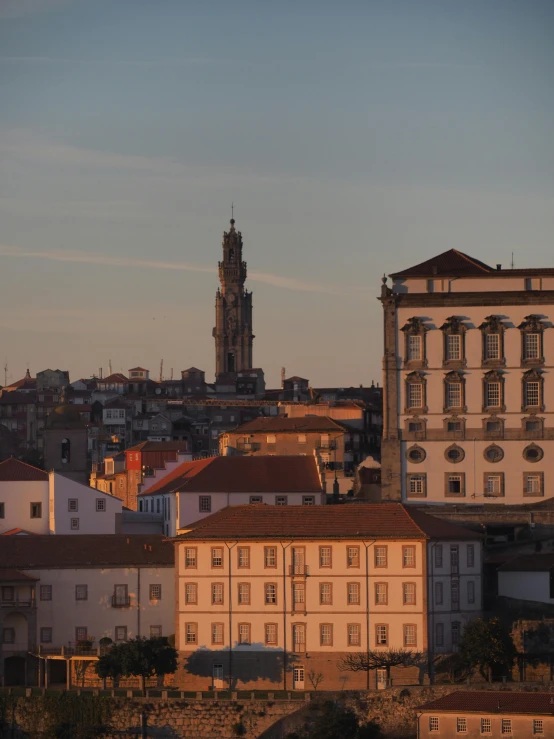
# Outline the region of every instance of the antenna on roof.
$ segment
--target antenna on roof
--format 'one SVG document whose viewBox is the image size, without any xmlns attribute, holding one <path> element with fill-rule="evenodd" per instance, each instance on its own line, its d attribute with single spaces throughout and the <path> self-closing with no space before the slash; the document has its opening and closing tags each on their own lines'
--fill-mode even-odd
<svg viewBox="0 0 554 739">
<path fill-rule="evenodd" d="M 109 359 L 109 373 L 110 377 L 112 373 L 112 366 L 111 359 Z"/>
<path fill-rule="evenodd" d="M 173 380 L 173 368 L 171 368 L 170 373 L 170 379 Z"/>
<path fill-rule="evenodd" d="M 514 269 L 514 253 L 512 250 L 511 257 L 511 269 Z"/>
<path fill-rule="evenodd" d="M 160 363 L 160 367 L 159 382 L 161 383 L 163 380 L 163 358 Z"/>
<path fill-rule="evenodd" d="M 5 360 L 4 369 L 4 386 L 7 386 L 8 382 L 8 364 L 7 360 Z"/>
</svg>

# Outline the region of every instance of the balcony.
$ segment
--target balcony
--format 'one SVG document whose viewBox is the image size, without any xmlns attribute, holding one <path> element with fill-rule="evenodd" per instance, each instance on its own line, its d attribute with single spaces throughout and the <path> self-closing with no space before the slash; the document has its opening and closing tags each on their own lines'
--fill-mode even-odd
<svg viewBox="0 0 554 739">
<path fill-rule="evenodd" d="M 327 442 L 321 442 L 315 447 L 319 450 L 325 451 L 329 450 L 333 450 L 337 448 L 336 443 L 336 442 L 331 440 Z"/>
<path fill-rule="evenodd" d="M 112 595 L 112 608 L 129 608 L 131 605 L 131 600 L 130 596 L 124 596 Z"/>
<path fill-rule="evenodd" d="M 111 645 L 102 646 L 82 647 L 70 642 L 68 645 L 56 646 L 50 646 L 36 645 L 30 648 L 31 654 L 44 657 L 60 657 L 64 658 L 79 657 L 99 657 L 109 652 Z"/>
<path fill-rule="evenodd" d="M 34 598 L 29 599 L 21 599 L 23 600 L 16 599 L 8 600 L 3 598 L 0 602 L 0 608 L 22 609 L 35 608 L 36 606 L 36 602 Z"/>
<path fill-rule="evenodd" d="M 289 576 L 300 576 L 305 577 L 309 575 L 309 566 L 304 564 L 293 564 L 289 566 Z"/>
</svg>

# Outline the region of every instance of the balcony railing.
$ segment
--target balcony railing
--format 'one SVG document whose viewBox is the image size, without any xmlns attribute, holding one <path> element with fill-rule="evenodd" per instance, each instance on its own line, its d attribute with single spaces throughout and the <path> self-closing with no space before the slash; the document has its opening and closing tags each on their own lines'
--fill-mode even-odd
<svg viewBox="0 0 554 739">
<path fill-rule="evenodd" d="M 321 442 L 317 445 L 317 449 L 324 450 L 332 450 L 336 449 L 336 442 L 334 441 L 329 441 L 327 442 Z"/>
<path fill-rule="evenodd" d="M 122 596 L 112 595 L 112 608 L 126 608 L 130 607 L 131 603 L 130 596 Z"/>
<path fill-rule="evenodd" d="M 33 654 L 45 657 L 52 657 L 59 656 L 64 657 L 83 656 L 92 657 L 96 656 L 99 657 L 107 653 L 110 649 L 112 645 L 91 647 L 82 647 L 71 643 L 67 645 L 55 646 L 34 645 L 30 650 Z"/>
<path fill-rule="evenodd" d="M 289 566 L 289 576 L 305 576 L 309 575 L 309 569 L 308 565 L 302 564 L 293 564 Z"/>
<path fill-rule="evenodd" d="M 24 600 L 12 599 L 14 600 L 2 599 L 0 602 L 0 607 L 5 608 L 33 608 L 36 606 L 36 602 L 34 598 L 29 599 L 22 599 Z"/>
</svg>

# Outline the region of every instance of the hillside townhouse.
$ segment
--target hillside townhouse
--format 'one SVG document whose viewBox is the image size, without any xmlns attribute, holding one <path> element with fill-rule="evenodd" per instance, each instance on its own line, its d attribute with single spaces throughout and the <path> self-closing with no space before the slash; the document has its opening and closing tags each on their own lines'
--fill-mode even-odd
<svg viewBox="0 0 554 739">
<path fill-rule="evenodd" d="M 190 689 L 229 686 L 247 689 L 310 689 L 309 674 L 323 674 L 322 690 L 384 688 L 388 679 L 384 670 L 366 674 L 340 671 L 341 659 L 347 653 L 394 648 L 423 652 L 426 656 L 420 667 L 392 669 L 391 677 L 403 684 L 418 683 L 438 653 L 454 651 L 465 624 L 481 613 L 482 548 L 479 534 L 397 503 L 306 507 L 296 506 L 245 505 L 226 508 L 185 528 L 175 540 L 177 587 L 176 643 L 183 667 L 178 679 Z"/>
<path fill-rule="evenodd" d="M 83 659 L 90 663 L 99 656 L 99 639 L 106 637 L 117 643 L 138 636 L 168 636 L 174 633 L 174 550 L 172 544 L 160 536 L 118 535 L 49 536 L 0 536 L 0 684 L 77 684 L 79 662 Z M 82 655 L 78 642 L 92 642 L 91 648 Z"/>
<path fill-rule="evenodd" d="M 139 512 L 161 514 L 163 518 L 163 533 L 167 536 L 174 536 L 186 525 L 231 505 L 264 503 L 281 507 L 288 506 L 321 506 L 326 500 L 324 479 L 314 456 L 263 456 L 259 457 L 215 457 L 185 462 L 175 466 L 170 472 L 161 471 L 161 479 L 151 478 L 145 481 L 138 498 Z"/>
<path fill-rule="evenodd" d="M 551 334 L 554 316 L 554 269 L 495 269 L 475 258 L 452 249 L 424 262 L 392 275 L 392 288 L 383 283 L 381 299 L 384 312 L 384 430 L 382 446 L 382 487 L 384 499 L 426 504 L 524 504 L 553 495 L 548 462 L 554 452 L 554 383 L 551 376 L 554 365 L 554 341 Z"/>
</svg>

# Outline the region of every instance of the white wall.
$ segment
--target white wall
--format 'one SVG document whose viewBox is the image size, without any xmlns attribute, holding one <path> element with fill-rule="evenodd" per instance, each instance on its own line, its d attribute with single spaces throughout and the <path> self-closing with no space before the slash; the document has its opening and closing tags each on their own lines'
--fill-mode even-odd
<svg viewBox="0 0 554 739">
<path fill-rule="evenodd" d="M 50 533 L 59 534 L 116 534 L 116 515 L 122 513 L 122 501 L 115 497 L 74 481 L 59 474 L 51 472 L 49 476 L 51 516 Z M 77 511 L 69 511 L 69 499 L 77 500 Z M 97 501 L 104 500 L 105 510 L 97 511 Z M 78 529 L 72 529 L 71 524 L 71 519 L 78 519 Z"/>
<path fill-rule="evenodd" d="M 532 601 L 553 604 L 554 600 L 549 597 L 550 593 L 550 576 L 548 572 L 520 572 L 498 571 L 498 594 L 502 596 Z"/>
<path fill-rule="evenodd" d="M 174 567 L 146 567 L 138 569 L 134 567 L 103 569 L 91 567 L 84 569 L 73 569 L 25 570 L 41 580 L 37 583 L 38 639 L 41 627 L 52 627 L 52 646 L 61 646 L 75 641 L 75 627 L 87 627 L 88 635 L 96 638 L 96 644 L 103 635 L 115 639 L 115 626 L 127 626 L 127 637 L 150 636 L 150 626 L 162 625 L 162 635 L 167 636 L 174 633 L 174 613 L 175 607 L 174 584 Z M 127 586 L 132 605 L 127 608 L 112 608 L 112 598 L 115 584 Z M 162 597 L 160 601 L 149 601 L 149 588 L 150 584 L 162 584 Z M 88 585 L 88 600 L 77 601 L 75 595 L 75 585 Z M 52 585 L 52 601 L 40 600 L 40 585 Z"/>
<path fill-rule="evenodd" d="M 49 513 L 48 509 L 49 491 L 49 485 L 48 481 L 25 482 L 21 481 L 1 481 L 0 486 L 0 502 L 4 502 L 5 517 L 0 520 L 0 534 L 15 528 L 21 528 L 37 534 L 49 534 Z M 42 506 L 42 518 L 30 518 L 31 504 L 35 502 L 40 502 Z"/>
</svg>

